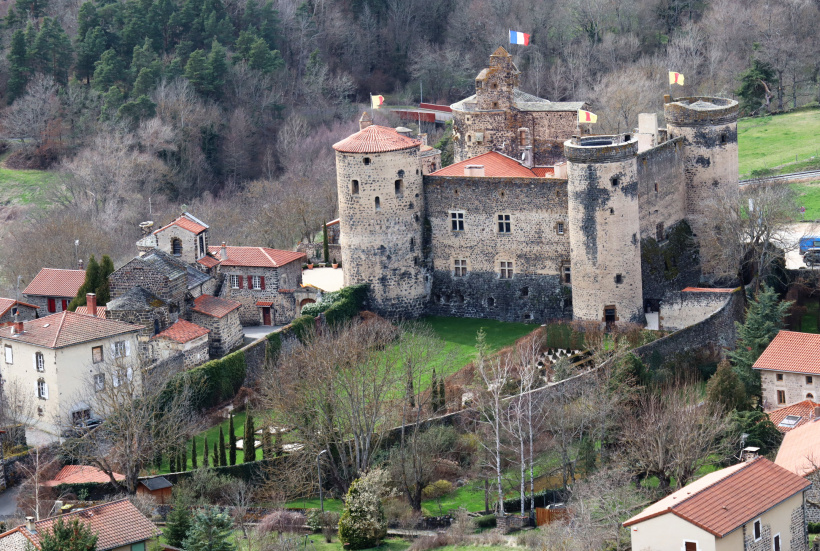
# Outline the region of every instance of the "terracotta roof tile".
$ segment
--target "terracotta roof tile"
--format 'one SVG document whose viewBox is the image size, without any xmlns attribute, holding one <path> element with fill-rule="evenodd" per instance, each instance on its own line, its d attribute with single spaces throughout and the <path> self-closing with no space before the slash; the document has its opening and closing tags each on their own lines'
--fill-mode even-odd
<svg viewBox="0 0 820 551">
<path fill-rule="evenodd" d="M 158 534 L 156 527 L 133 505 L 126 499 L 110 502 L 93 507 L 51 518 L 42 520 L 35 523 L 36 533 L 31 535 L 24 527 L 20 527 L 39 545 L 39 534 L 51 531 L 54 524 L 60 518 L 67 522 L 77 519 L 86 524 L 98 537 L 96 551 L 106 551 L 145 541 L 154 537 Z"/>
<path fill-rule="evenodd" d="M 541 177 L 554 177 L 555 172 L 555 168 L 551 166 L 547 167 L 548 166 L 537 166 L 532 168 L 532 170 L 536 176 Z"/>
<path fill-rule="evenodd" d="M 738 289 L 736 288 L 709 288 L 691 287 L 687 287 L 682 290 L 682 292 L 695 292 L 718 293 L 731 293 Z"/>
<path fill-rule="evenodd" d="M 106 319 L 107 315 L 106 312 L 107 310 L 106 306 L 99 306 L 99 304 L 96 308 L 96 316 L 102 319 Z M 90 315 L 89 311 L 87 306 L 78 306 L 75 311 L 76 314 Z"/>
<path fill-rule="evenodd" d="M 46 482 L 44 485 L 50 487 L 66 484 L 101 483 L 110 483 L 110 477 L 105 473 L 96 467 L 83 465 L 65 465 L 52 480 Z M 113 473 L 115 479 L 119 481 L 125 480 L 125 476 L 118 473 Z"/>
<path fill-rule="evenodd" d="M 209 255 L 206 255 L 196 261 L 201 264 L 207 268 L 211 268 L 220 264 L 220 260 Z"/>
<path fill-rule="evenodd" d="M 226 246 L 227 259 L 221 261 L 221 266 L 271 267 L 277 267 L 306 258 L 305 253 L 260 247 Z M 221 250 L 221 246 L 211 246 L 208 251 L 218 258 Z"/>
<path fill-rule="evenodd" d="M 464 176 L 464 170 L 467 165 L 484 165 L 484 177 L 520 177 L 533 178 L 538 176 L 534 171 L 524 166 L 519 161 L 497 152 L 491 151 L 441 169 L 430 174 L 436 176 Z"/>
<path fill-rule="evenodd" d="M 177 226 L 193 233 L 198 234 L 209 228 L 205 225 L 188 213 L 185 213 L 169 224 L 153 232 L 155 234 L 156 234 L 172 226 Z"/>
<path fill-rule="evenodd" d="M 820 374 L 820 334 L 813 334 L 789 331 L 780 331 L 764 351 L 755 363 L 753 369 L 812 374 Z"/>
<path fill-rule="evenodd" d="M 763 458 L 758 458 L 707 475 L 659 501 L 625 522 L 623 526 L 630 526 L 663 514 L 671 513 L 719 537 L 724 536 L 778 504 L 810 487 L 811 483 L 803 478 Z"/>
<path fill-rule="evenodd" d="M 420 141 L 398 134 L 395 129 L 376 125 L 371 125 L 332 145 L 336 151 L 348 153 L 374 153 L 395 151 L 417 147 L 421 145 Z"/>
<path fill-rule="evenodd" d="M 38 306 L 8 298 L 0 298 L 0 317 L 6 314 L 11 308 L 17 304 L 23 306 L 38 309 Z"/>
<path fill-rule="evenodd" d="M 256 304 L 257 307 L 269 307 L 273 305 L 273 302 L 271 301 L 257 301 Z"/>
<path fill-rule="evenodd" d="M 812 421 L 786 433 L 776 456 L 775 463 L 791 472 L 801 476 L 805 476 L 817 470 L 820 465 L 820 421 Z"/>
<path fill-rule="evenodd" d="M 34 320 L 24 322 L 24 331 L 20 334 L 13 334 L 13 327 L 5 327 L 0 330 L 0 337 L 50 348 L 60 348 L 84 342 L 107 338 L 122 334 L 137 332 L 145 327 L 120 321 L 100 318 L 69 311 L 65 311 Z"/>
<path fill-rule="evenodd" d="M 37 545 L 37 543 L 31 535 L 25 530 L 23 526 L 19 526 L 0 535 L 0 551 L 29 551 L 32 547 Z"/>
<path fill-rule="evenodd" d="M 208 334 L 210 330 L 182 319 L 178 319 L 175 323 L 163 331 L 154 336 L 153 339 L 166 338 L 181 343 L 185 343 Z"/>
<path fill-rule="evenodd" d="M 192 310 L 203 314 L 218 318 L 222 318 L 232 311 L 241 307 L 241 303 L 233 300 L 220 298 L 209 295 L 201 295 L 194 300 L 194 306 Z"/>
<path fill-rule="evenodd" d="M 76 270 L 43 268 L 23 291 L 23 294 L 41 296 L 72 298 L 76 296 L 79 289 L 85 279 L 85 270 Z"/>
<path fill-rule="evenodd" d="M 777 428 L 780 432 L 785 433 L 805 424 L 814 418 L 813 416 L 815 407 L 820 407 L 820 404 L 814 402 L 810 400 L 805 400 L 795 404 L 768 412 L 768 416 L 770 420 Z M 793 424 L 786 426 L 781 426 L 781 423 L 785 420 L 788 415 L 801 418 Z"/>
</svg>

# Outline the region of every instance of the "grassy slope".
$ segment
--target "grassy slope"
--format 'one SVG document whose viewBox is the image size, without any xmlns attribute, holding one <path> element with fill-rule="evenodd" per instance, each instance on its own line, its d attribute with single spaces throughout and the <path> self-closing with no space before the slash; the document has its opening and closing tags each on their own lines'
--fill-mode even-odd
<svg viewBox="0 0 820 551">
<path fill-rule="evenodd" d="M 44 206 L 48 205 L 46 194 L 47 190 L 57 182 L 57 176 L 54 172 L 35 170 L 16 170 L 7 168 L 0 163 L 0 204 L 11 204 Z"/>
<path fill-rule="evenodd" d="M 758 169 L 772 169 L 782 166 L 781 173 L 807 170 L 820 164 L 820 145 L 815 138 L 820 132 L 820 110 L 813 109 L 773 116 L 741 119 L 738 124 L 739 160 L 739 171 L 742 178 L 749 177 L 752 171 Z M 816 157 L 813 163 L 809 161 L 812 156 Z"/>
</svg>

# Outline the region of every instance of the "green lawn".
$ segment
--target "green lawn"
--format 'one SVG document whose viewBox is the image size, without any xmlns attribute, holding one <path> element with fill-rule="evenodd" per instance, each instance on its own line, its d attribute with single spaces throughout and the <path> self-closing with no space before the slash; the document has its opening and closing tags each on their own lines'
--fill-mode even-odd
<svg viewBox="0 0 820 551">
<path fill-rule="evenodd" d="M 818 301 L 812 301 L 805 304 L 807 311 L 803 316 L 801 320 L 801 332 L 808 333 L 812 333 L 816 334 L 820 332 L 818 329 Z"/>
<path fill-rule="evenodd" d="M 791 113 L 765 117 L 741 119 L 738 123 L 739 171 L 741 178 L 749 178 L 753 170 L 770 169 L 778 169 L 776 173 L 798 172 L 820 166 L 820 145 L 815 138 L 820 132 L 820 109 L 807 109 Z"/>
<path fill-rule="evenodd" d="M 45 206 L 49 204 L 47 192 L 58 180 L 57 174 L 49 171 L 31 170 L 19 170 L 9 169 L 0 164 L 0 204 L 12 204 Z"/>
<path fill-rule="evenodd" d="M 809 220 L 816 220 L 820 219 L 820 181 L 805 183 L 796 183 L 790 184 L 796 195 L 795 199 L 798 205 L 806 208 L 806 213 L 802 215 L 802 219 Z"/>
</svg>

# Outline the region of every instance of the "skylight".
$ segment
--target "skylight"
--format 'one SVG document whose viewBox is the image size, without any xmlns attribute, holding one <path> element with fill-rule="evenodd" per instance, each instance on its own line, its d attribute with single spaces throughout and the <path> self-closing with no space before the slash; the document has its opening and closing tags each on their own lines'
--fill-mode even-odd
<svg viewBox="0 0 820 551">
<path fill-rule="evenodd" d="M 797 425 L 797 424 L 802 418 L 801 416 L 791 415 L 787 415 L 779 425 L 779 426 L 784 427 L 793 427 Z"/>
</svg>

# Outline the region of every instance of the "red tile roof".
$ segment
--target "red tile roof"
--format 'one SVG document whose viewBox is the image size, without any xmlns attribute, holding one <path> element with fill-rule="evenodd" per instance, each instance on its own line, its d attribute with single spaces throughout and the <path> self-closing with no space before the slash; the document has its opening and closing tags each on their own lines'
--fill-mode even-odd
<svg viewBox="0 0 820 551">
<path fill-rule="evenodd" d="M 102 319 L 106 319 L 107 317 L 106 311 L 107 311 L 106 307 L 97 305 L 96 310 L 96 316 Z M 89 311 L 87 306 L 78 306 L 75 311 L 75 313 L 86 315 L 90 315 Z"/>
<path fill-rule="evenodd" d="M 257 307 L 269 307 L 273 305 L 273 302 L 271 301 L 257 301 L 256 304 Z"/>
<path fill-rule="evenodd" d="M 350 153 L 374 153 L 395 151 L 417 147 L 421 145 L 420 141 L 398 134 L 395 129 L 376 125 L 371 125 L 332 145 L 336 151 Z"/>
<path fill-rule="evenodd" d="M 28 551 L 33 548 L 37 549 L 37 543 L 29 532 L 23 526 L 19 526 L 0 534 L 0 551 Z"/>
<path fill-rule="evenodd" d="M 155 231 L 154 234 L 161 232 L 172 226 L 177 226 L 193 233 L 196 235 L 209 228 L 208 227 L 194 220 L 186 213 L 181 216 L 169 224 Z"/>
<path fill-rule="evenodd" d="M 625 522 L 623 526 L 630 526 L 664 514 L 670 513 L 709 532 L 717 537 L 722 537 L 787 499 L 809 488 L 812 484 L 805 479 L 761 457 L 711 473 L 657 502 Z"/>
<path fill-rule="evenodd" d="M 181 343 L 185 343 L 208 334 L 211 331 L 193 323 L 186 321 L 182 319 L 178 319 L 175 323 L 163 331 L 154 336 L 153 339 L 166 338 Z"/>
<path fill-rule="evenodd" d="M 38 309 L 38 306 L 8 298 L 0 298 L 0 317 L 6 314 L 11 308 L 17 304 L 23 306 Z"/>
<path fill-rule="evenodd" d="M 220 264 L 220 260 L 209 255 L 206 255 L 196 261 L 209 269 Z"/>
<path fill-rule="evenodd" d="M 682 292 L 697 292 L 720 293 L 730 293 L 734 292 L 737 288 L 709 288 L 691 287 L 687 287 L 682 290 Z"/>
<path fill-rule="evenodd" d="M 96 551 L 107 551 L 148 540 L 159 534 L 155 526 L 132 504 L 126 498 L 77 511 L 42 520 L 35 523 L 36 533 L 32 534 L 25 527 L 21 527 L 34 542 L 39 546 L 39 536 L 45 532 L 50 532 L 57 520 L 61 518 L 65 522 L 70 522 L 76 519 L 88 525 L 92 532 L 98 536 Z"/>
<path fill-rule="evenodd" d="M 24 322 L 24 332 L 19 334 L 13 334 L 13 327 L 5 327 L 0 330 L 0 337 L 50 348 L 60 348 L 84 342 L 96 340 L 139 331 L 145 327 L 120 321 L 100 318 L 69 311 L 65 311 L 34 320 Z"/>
<path fill-rule="evenodd" d="M 306 259 L 306 254 L 300 252 L 280 250 L 262 247 L 226 246 L 227 259 L 220 262 L 222 266 L 268 267 L 278 267 L 299 260 Z M 211 246 L 208 251 L 218 257 L 220 256 L 221 246 Z"/>
<path fill-rule="evenodd" d="M 52 480 L 46 482 L 44 485 L 50 487 L 66 484 L 101 483 L 110 483 L 110 477 L 101 470 L 93 466 L 79 465 L 65 465 Z M 113 473 L 114 477 L 117 481 L 121 481 L 125 480 L 125 476 L 118 473 Z"/>
<path fill-rule="evenodd" d="M 524 177 L 529 178 L 540 177 L 534 171 L 524 166 L 519 161 L 497 152 L 491 151 L 446 167 L 430 174 L 436 176 L 464 176 L 464 170 L 467 165 L 484 165 L 484 177 Z"/>
<path fill-rule="evenodd" d="M 799 476 L 807 476 L 820 468 L 820 421 L 812 421 L 786 433 L 778 451 L 775 461 L 777 465 Z"/>
<path fill-rule="evenodd" d="M 22 292 L 27 295 L 72 298 L 76 296 L 79 289 L 85 279 L 85 270 L 76 270 L 43 268 Z"/>
<path fill-rule="evenodd" d="M 820 374 L 820 334 L 813 334 L 789 331 L 780 331 L 753 365 L 753 369 L 812 374 Z"/>
<path fill-rule="evenodd" d="M 554 177 L 555 171 L 554 167 L 550 166 L 549 167 L 541 166 L 537 166 L 532 168 L 532 170 L 536 176 L 541 177 Z"/>
<path fill-rule="evenodd" d="M 815 407 L 820 407 L 820 404 L 816 403 L 811 400 L 805 400 L 795 404 L 774 410 L 768 413 L 769 419 L 777 428 L 780 432 L 785 433 L 805 424 L 815 417 L 813 417 Z M 788 426 L 781 426 L 781 424 L 787 416 L 801 417 L 795 424 Z"/>
<path fill-rule="evenodd" d="M 192 310 L 203 314 L 218 318 L 222 318 L 232 311 L 241 307 L 241 303 L 233 300 L 220 298 L 209 295 L 201 295 L 194 300 L 194 306 Z"/>
</svg>

